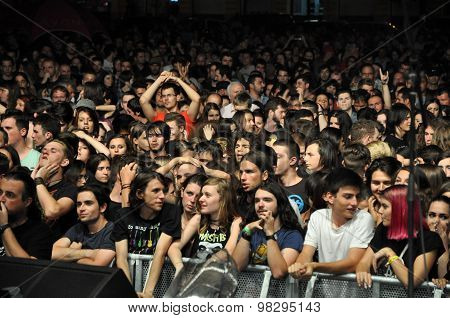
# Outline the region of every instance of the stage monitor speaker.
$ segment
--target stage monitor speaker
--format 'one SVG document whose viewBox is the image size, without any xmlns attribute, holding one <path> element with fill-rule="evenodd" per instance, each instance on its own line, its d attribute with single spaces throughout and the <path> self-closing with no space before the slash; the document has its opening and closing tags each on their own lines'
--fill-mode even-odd
<svg viewBox="0 0 450 318">
<path fill-rule="evenodd" d="M 82 265 L 71 263 L 4 257 L 0 257 L 0 297 L 48 297 L 69 298 L 73 297 L 82 298 L 90 297 L 107 298 L 127 298 L 138 297 L 122 270 L 115 268 Z"/>
</svg>

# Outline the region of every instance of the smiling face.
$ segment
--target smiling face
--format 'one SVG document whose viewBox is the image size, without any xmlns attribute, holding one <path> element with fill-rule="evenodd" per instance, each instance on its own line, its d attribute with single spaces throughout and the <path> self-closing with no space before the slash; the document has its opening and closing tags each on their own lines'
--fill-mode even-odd
<svg viewBox="0 0 450 318">
<path fill-rule="evenodd" d="M 360 192 L 359 188 L 351 186 L 344 186 L 339 188 L 338 192 L 334 195 L 328 192 L 326 195 L 328 201 L 332 208 L 332 212 L 341 218 L 348 220 L 352 219 L 358 207 L 358 197 Z"/>
<path fill-rule="evenodd" d="M 372 175 L 371 183 L 370 184 L 371 190 L 375 197 L 379 200 L 382 191 L 388 187 L 392 185 L 391 177 L 389 176 L 384 172 L 380 170 L 376 170 Z"/>
</svg>

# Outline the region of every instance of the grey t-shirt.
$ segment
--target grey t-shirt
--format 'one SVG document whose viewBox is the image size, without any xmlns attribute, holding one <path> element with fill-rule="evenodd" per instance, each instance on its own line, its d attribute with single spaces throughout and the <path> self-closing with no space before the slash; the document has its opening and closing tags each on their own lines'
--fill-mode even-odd
<svg viewBox="0 0 450 318">
<path fill-rule="evenodd" d="M 93 234 L 89 234 L 85 225 L 81 223 L 76 224 L 68 230 L 64 236 L 68 238 L 71 242 L 75 242 L 82 243 L 82 249 L 102 249 L 115 250 L 115 243 L 111 240 L 111 235 L 114 225 L 112 222 L 108 222 L 103 229 L 98 232 Z"/>
</svg>

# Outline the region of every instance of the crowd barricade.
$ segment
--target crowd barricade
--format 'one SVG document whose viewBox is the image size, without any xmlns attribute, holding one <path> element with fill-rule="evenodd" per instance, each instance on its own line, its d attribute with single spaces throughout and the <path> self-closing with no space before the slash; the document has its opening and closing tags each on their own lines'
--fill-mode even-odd
<svg viewBox="0 0 450 318">
<path fill-rule="evenodd" d="M 372 287 L 367 289 L 361 288 L 357 285 L 355 274 L 336 275 L 321 273 L 315 273 L 309 281 L 296 280 L 289 276 L 284 279 L 273 279 L 269 268 L 265 266 L 254 265 L 249 267 L 244 271 L 238 274 L 238 286 L 234 298 L 241 298 L 356 298 L 396 298 L 407 297 L 407 291 L 397 279 L 379 276 L 372 276 L 373 280 Z M 152 256 L 146 255 L 128 254 L 128 260 L 133 286 L 137 292 L 141 292 L 144 288 L 151 264 Z M 170 261 L 166 261 L 161 272 L 160 278 L 153 293 L 156 298 L 163 298 L 174 277 L 175 270 Z M 443 291 L 431 283 L 424 283 L 415 290 L 414 297 L 423 298 L 448 298 L 450 294 L 450 283 Z M 183 262 L 200 262 L 194 259 L 183 259 Z"/>
</svg>

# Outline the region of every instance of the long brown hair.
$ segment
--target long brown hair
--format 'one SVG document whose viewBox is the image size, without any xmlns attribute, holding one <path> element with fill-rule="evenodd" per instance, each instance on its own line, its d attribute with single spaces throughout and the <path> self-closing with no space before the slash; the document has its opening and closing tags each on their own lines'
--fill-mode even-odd
<svg viewBox="0 0 450 318">
<path fill-rule="evenodd" d="M 217 191 L 220 196 L 219 211 L 219 228 L 224 229 L 230 226 L 234 218 L 239 217 L 236 211 L 236 197 L 234 193 L 233 189 L 230 183 L 223 179 L 213 177 L 206 180 L 202 187 L 209 186 L 216 186 Z M 210 224 L 210 220 L 209 216 L 202 216 L 201 224 L 200 228 L 200 232 L 204 231 Z"/>
</svg>

